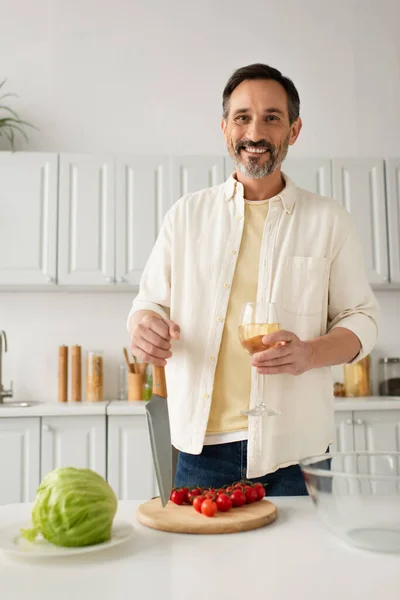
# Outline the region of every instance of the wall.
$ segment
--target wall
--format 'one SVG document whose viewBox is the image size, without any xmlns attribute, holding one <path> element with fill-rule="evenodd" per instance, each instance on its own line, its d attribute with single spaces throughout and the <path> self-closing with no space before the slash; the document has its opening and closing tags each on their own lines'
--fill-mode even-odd
<svg viewBox="0 0 400 600">
<path fill-rule="evenodd" d="M 301 96 L 304 127 L 291 156 L 399 156 L 400 129 L 398 102 L 400 95 L 400 40 L 397 29 L 400 13 L 398 0 L 281 0 L 277 2 L 254 0 L 250 5 L 236 0 L 206 0 L 196 3 L 185 0 L 135 0 L 96 1 L 0 0 L 0 13 L 3 17 L 0 45 L 0 80 L 8 78 L 6 91 L 17 92 L 21 99 L 10 99 L 11 106 L 41 130 L 30 134 L 30 145 L 19 142 L 20 149 L 77 152 L 107 152 L 207 154 L 225 152 L 220 130 L 221 94 L 225 82 L 235 68 L 256 61 L 268 62 L 294 79 Z M 57 346 L 79 343 L 85 348 L 105 349 L 106 369 L 105 397 L 116 396 L 117 366 L 122 357 L 122 346 L 127 344 L 125 320 L 132 298 L 129 294 L 0 294 L 0 327 L 8 332 L 10 351 L 4 361 L 4 380 L 15 379 L 16 398 L 57 400 Z M 400 328 L 400 292 L 379 292 L 383 318 L 376 354 L 400 355 L 398 336 Z M 0 149 L 6 147 L 0 137 Z"/>
</svg>

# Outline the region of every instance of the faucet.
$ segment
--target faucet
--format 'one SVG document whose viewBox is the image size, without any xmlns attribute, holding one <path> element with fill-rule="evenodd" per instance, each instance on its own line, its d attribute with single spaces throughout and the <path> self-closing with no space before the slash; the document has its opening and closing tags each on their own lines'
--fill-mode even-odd
<svg viewBox="0 0 400 600">
<path fill-rule="evenodd" d="M 12 381 L 9 390 L 5 390 L 2 381 L 2 366 L 3 346 L 4 342 L 4 352 L 8 352 L 7 342 L 7 338 L 6 334 L 4 330 L 0 330 L 0 404 L 4 404 L 4 398 L 9 398 L 13 396 Z"/>
</svg>

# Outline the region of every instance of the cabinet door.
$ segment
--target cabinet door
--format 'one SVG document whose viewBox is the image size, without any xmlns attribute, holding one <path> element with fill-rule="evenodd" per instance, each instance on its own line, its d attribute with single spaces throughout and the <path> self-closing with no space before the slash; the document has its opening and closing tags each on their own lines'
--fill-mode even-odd
<svg viewBox="0 0 400 600">
<path fill-rule="evenodd" d="M 134 415 L 130 416 L 108 416 L 108 480 L 119 500 L 147 500 L 158 495 L 158 491 L 151 450 L 146 417 L 145 415 Z"/>
<path fill-rule="evenodd" d="M 56 281 L 57 222 L 57 181 L 58 159 L 57 154 L 20 152 L 0 152 L 0 285 L 54 285 Z"/>
<path fill-rule="evenodd" d="M 7 504 L 31 502 L 35 500 L 37 489 L 40 483 L 40 418 L 0 418 L 0 505 Z"/>
<path fill-rule="evenodd" d="M 358 228 L 362 246 L 370 284 L 384 284 L 389 281 L 388 268 L 386 209 L 383 160 L 370 158 L 345 158 L 333 160 L 333 195 L 351 214 L 354 222 Z"/>
<path fill-rule="evenodd" d="M 170 179 L 169 158 L 161 156 L 154 156 L 144 157 L 133 156 L 131 157 L 118 157 L 116 171 L 116 278 L 117 284 L 139 284 L 142 273 L 154 244 L 164 216 L 170 204 Z"/>
<path fill-rule="evenodd" d="M 331 452 L 350 452 L 354 450 L 354 441 L 353 422 L 352 411 L 336 411 L 334 417 L 336 434 L 334 443 L 330 447 Z"/>
<path fill-rule="evenodd" d="M 56 468 L 69 466 L 92 469 L 105 478 L 106 472 L 106 417 L 100 415 L 79 417 L 75 416 L 47 417 L 42 418 L 41 472 L 42 478 L 49 472 Z"/>
<path fill-rule="evenodd" d="M 390 265 L 390 280 L 395 283 L 400 284 L 400 158 L 397 159 L 389 159 L 386 164 L 387 195 L 388 209 L 389 247 Z"/>
<path fill-rule="evenodd" d="M 113 284 L 115 279 L 115 167 L 113 158 L 106 156 L 60 154 L 60 163 L 59 196 L 60 200 L 59 223 L 59 255 L 58 282 L 63 285 L 92 285 Z"/>
<path fill-rule="evenodd" d="M 178 156 L 172 158 L 172 203 L 184 195 L 190 193 L 223 183 L 225 179 L 224 166 L 224 156 L 194 156 Z"/>
<path fill-rule="evenodd" d="M 354 411 L 354 425 L 355 447 L 355 451 L 383 451 L 385 452 L 400 451 L 400 411 L 392 410 L 370 411 Z"/>
<path fill-rule="evenodd" d="M 282 165 L 283 172 L 299 187 L 314 193 L 330 197 L 332 196 L 331 171 L 331 162 L 329 159 L 287 158 Z"/>
</svg>

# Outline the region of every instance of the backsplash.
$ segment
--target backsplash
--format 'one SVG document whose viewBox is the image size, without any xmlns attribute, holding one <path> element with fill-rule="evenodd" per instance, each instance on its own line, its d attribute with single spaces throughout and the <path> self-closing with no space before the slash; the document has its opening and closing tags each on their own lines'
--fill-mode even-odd
<svg viewBox="0 0 400 600">
<path fill-rule="evenodd" d="M 21 293 L 0 293 L 0 329 L 4 329 L 8 335 L 9 352 L 4 355 L 3 368 L 3 382 L 7 388 L 10 380 L 14 380 L 14 400 L 36 400 L 57 403 L 58 391 L 58 347 L 63 344 L 70 347 L 77 344 L 82 346 L 83 360 L 82 385 L 85 399 L 86 354 L 87 350 L 104 350 L 104 399 L 108 400 L 117 398 L 118 380 L 118 366 L 123 360 L 122 348 L 130 343 L 125 323 L 135 293 Z M 379 338 L 376 347 L 371 356 L 373 392 L 377 394 L 377 364 L 380 356 L 400 356 L 400 291 L 376 291 L 382 314 Z M 334 381 L 343 381 L 343 366 L 332 368 Z"/>
</svg>

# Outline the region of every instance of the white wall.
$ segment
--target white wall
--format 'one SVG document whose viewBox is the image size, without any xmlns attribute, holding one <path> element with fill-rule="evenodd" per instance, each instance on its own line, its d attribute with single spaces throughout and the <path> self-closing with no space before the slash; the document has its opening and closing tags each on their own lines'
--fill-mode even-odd
<svg viewBox="0 0 400 600">
<path fill-rule="evenodd" d="M 0 78 L 8 77 L 7 89 L 18 93 L 22 99 L 13 103 L 23 116 L 37 124 L 41 131 L 32 136 L 31 149 L 75 151 L 126 151 L 146 153 L 213 153 L 225 150 L 219 128 L 222 90 L 233 69 L 255 61 L 268 62 L 293 78 L 300 91 L 304 128 L 292 156 L 375 155 L 398 155 L 400 134 L 398 103 L 400 95 L 400 37 L 397 32 L 400 14 L 399 0 L 254 0 L 248 4 L 240 0 L 57 0 L 0 0 L 2 23 L 0 39 Z"/>
<path fill-rule="evenodd" d="M 0 0 L 2 23 L 0 39 L 0 80 L 8 78 L 6 91 L 19 93 L 20 99 L 9 99 L 22 117 L 35 123 L 41 130 L 32 134 L 30 145 L 18 144 L 23 149 L 78 152 L 191 153 L 217 153 L 225 151 L 219 127 L 222 89 L 233 70 L 250 62 L 267 62 L 294 79 L 301 96 L 304 127 L 292 156 L 399 156 L 400 129 L 398 102 L 400 95 L 400 37 L 397 32 L 400 15 L 399 0 L 254 0 L 250 4 L 237 0 L 202 0 L 196 3 L 185 0 L 63 0 Z M 104 349 L 106 362 L 105 397 L 114 397 L 117 389 L 117 366 L 122 357 L 122 346 L 127 344 L 125 320 L 132 298 L 126 294 L 0 294 L 0 327 L 8 332 L 10 352 L 4 358 L 4 380 L 15 379 L 17 399 L 57 400 L 57 352 L 60 344 Z M 384 319 L 375 355 L 400 355 L 400 292 L 378 293 Z M 0 148 L 6 147 L 0 137 Z"/>
</svg>

